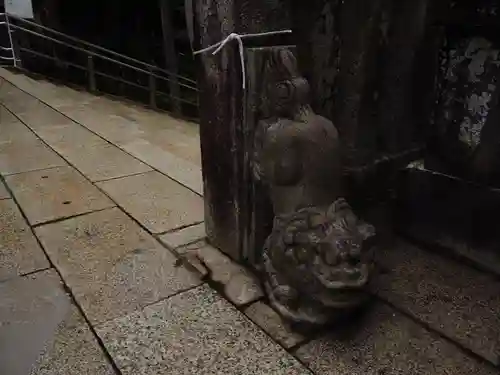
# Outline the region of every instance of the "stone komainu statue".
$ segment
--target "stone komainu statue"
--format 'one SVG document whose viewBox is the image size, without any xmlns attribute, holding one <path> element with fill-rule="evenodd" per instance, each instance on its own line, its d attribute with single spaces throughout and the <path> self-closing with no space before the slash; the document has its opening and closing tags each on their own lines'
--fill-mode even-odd
<svg viewBox="0 0 500 375">
<path fill-rule="evenodd" d="M 275 216 L 272 231 L 266 241 L 260 266 L 263 276 L 264 287 L 271 304 L 284 318 L 295 324 L 326 324 L 343 312 L 359 306 L 366 298 L 365 288 L 369 280 L 371 268 L 371 250 L 365 246 L 366 240 L 374 235 L 373 227 L 359 221 L 341 194 L 340 148 L 337 130 L 332 122 L 314 113 L 309 104 L 309 84 L 299 73 L 293 52 L 282 49 L 271 52 L 264 67 L 263 78 L 264 86 L 260 119 L 255 134 L 253 165 L 254 177 L 266 185 L 270 194 Z"/>
</svg>

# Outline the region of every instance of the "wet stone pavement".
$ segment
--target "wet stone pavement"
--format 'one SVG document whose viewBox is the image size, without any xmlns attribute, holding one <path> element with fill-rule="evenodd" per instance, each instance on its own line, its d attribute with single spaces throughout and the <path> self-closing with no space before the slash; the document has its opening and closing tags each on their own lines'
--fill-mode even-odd
<svg viewBox="0 0 500 375">
<path fill-rule="evenodd" d="M 20 375 L 265 374 L 347 374 L 497 374 L 500 300 L 488 287 L 471 287 L 469 281 L 479 279 L 482 285 L 499 285 L 495 278 L 475 274 L 458 263 L 441 270 L 438 261 L 426 257 L 406 243 L 397 244 L 394 251 L 382 252 L 380 261 L 389 269 L 375 289 L 378 297 L 373 307 L 352 327 L 303 335 L 291 330 L 266 303 L 256 277 L 207 243 L 205 239 L 198 125 L 141 108 L 0 69 L 0 375 Z M 415 278 L 425 279 L 422 269 L 428 274 L 427 285 L 415 286 Z M 469 295 L 488 302 L 476 304 Z"/>
</svg>

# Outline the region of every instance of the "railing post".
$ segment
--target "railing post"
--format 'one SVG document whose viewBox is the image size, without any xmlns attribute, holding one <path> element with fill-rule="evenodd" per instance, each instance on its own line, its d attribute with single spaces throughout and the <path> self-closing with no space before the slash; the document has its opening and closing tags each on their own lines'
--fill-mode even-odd
<svg viewBox="0 0 500 375">
<path fill-rule="evenodd" d="M 174 74 L 168 77 L 169 91 L 172 108 L 172 112 L 175 114 L 180 115 L 182 111 L 181 101 L 179 99 L 181 95 L 179 82 L 176 76 L 179 73 L 177 55 L 175 44 L 172 10 L 172 6 L 168 0 L 159 0 L 160 11 L 162 27 L 165 61 L 165 69 Z"/>
<path fill-rule="evenodd" d="M 5 19 L 5 23 L 7 28 L 8 36 L 10 44 L 13 59 L 13 63 L 14 67 L 21 68 L 22 68 L 20 56 L 20 52 L 19 41 L 17 37 L 12 29 L 10 25 L 9 15 L 6 12 L 4 15 Z"/>
<path fill-rule="evenodd" d="M 22 69 L 21 51 L 19 43 L 19 40 L 15 31 L 11 31 L 11 41 L 12 53 L 14 65 L 14 67 Z"/>
<path fill-rule="evenodd" d="M 88 55 L 87 58 L 87 71 L 88 77 L 89 91 L 93 93 L 97 92 L 96 84 L 95 69 L 94 64 L 94 60 L 92 55 Z"/>
<path fill-rule="evenodd" d="M 149 102 L 150 102 L 150 106 L 155 109 L 157 108 L 156 99 L 156 78 L 154 74 L 153 68 L 149 68 L 149 93 L 150 97 Z"/>
</svg>

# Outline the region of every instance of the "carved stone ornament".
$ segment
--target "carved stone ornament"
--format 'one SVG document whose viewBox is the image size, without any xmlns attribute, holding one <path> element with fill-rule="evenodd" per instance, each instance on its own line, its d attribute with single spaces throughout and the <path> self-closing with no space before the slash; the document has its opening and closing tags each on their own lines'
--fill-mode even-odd
<svg viewBox="0 0 500 375">
<path fill-rule="evenodd" d="M 272 306 L 291 324 L 325 324 L 361 305 L 367 296 L 365 291 L 371 271 L 371 250 L 365 241 L 376 234 L 373 227 L 359 221 L 341 194 L 340 148 L 337 130 L 332 122 L 314 113 L 309 104 L 309 84 L 299 73 L 295 57 L 289 50 L 282 49 L 271 52 L 264 66 L 263 79 L 264 84 L 261 113 L 254 140 L 253 169 L 254 177 L 266 185 L 270 194 L 275 216 L 272 232 L 266 240 L 260 265 L 265 290 Z"/>
</svg>

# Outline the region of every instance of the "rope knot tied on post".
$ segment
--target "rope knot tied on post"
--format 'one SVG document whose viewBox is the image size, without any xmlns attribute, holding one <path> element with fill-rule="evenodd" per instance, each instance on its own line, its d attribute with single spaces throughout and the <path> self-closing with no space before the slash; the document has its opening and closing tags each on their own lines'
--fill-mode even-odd
<svg viewBox="0 0 500 375">
<path fill-rule="evenodd" d="M 246 76 L 245 65 L 244 52 L 243 39 L 281 34 L 287 34 L 292 33 L 292 30 L 281 30 L 277 31 L 249 34 L 244 34 L 230 33 L 226 38 L 219 42 L 215 44 L 200 50 L 193 52 L 193 55 L 204 53 L 213 50 L 212 55 L 215 55 L 220 52 L 225 45 L 234 40 L 238 41 L 238 47 L 240 59 L 241 68 L 242 72 L 242 88 L 245 89 L 246 87 Z"/>
</svg>

